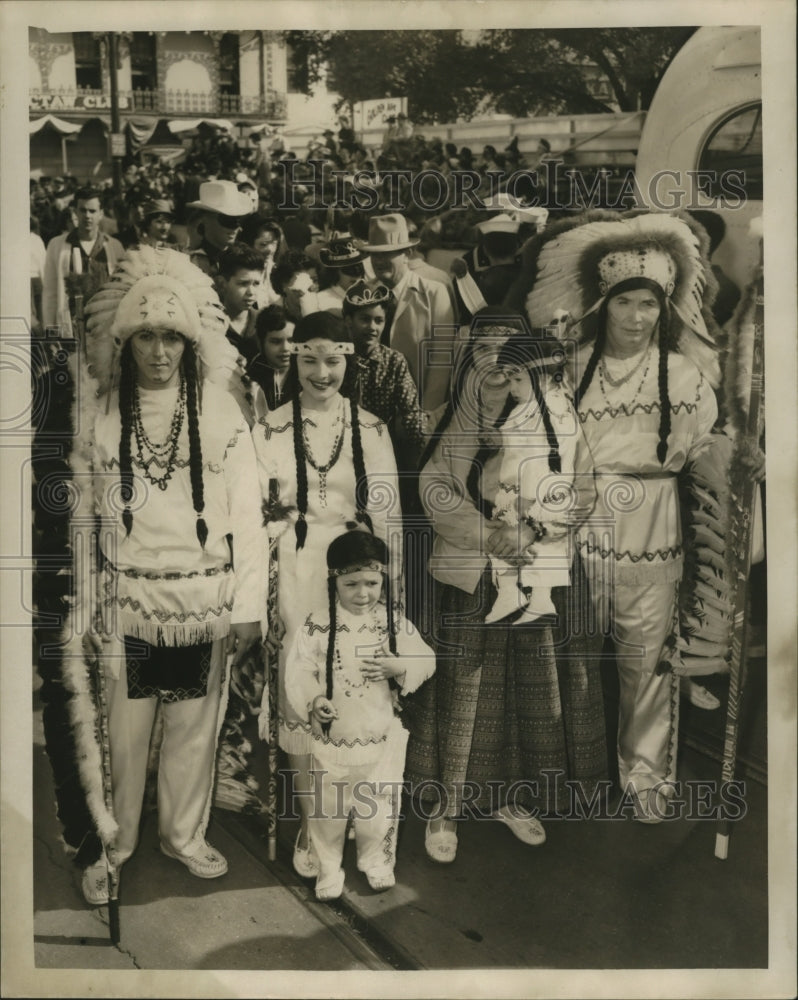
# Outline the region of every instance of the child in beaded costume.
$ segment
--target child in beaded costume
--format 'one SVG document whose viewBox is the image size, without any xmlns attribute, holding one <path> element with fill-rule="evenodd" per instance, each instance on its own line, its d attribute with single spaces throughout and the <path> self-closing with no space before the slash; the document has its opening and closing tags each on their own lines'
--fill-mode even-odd
<svg viewBox="0 0 798 1000">
<path fill-rule="evenodd" d="M 399 693 L 410 693 L 431 676 L 435 668 L 434 654 L 410 623 L 393 606 L 386 544 L 366 530 L 352 530 L 334 539 L 327 549 L 328 583 L 328 607 L 313 609 L 295 634 L 287 655 L 287 696 L 295 711 L 309 719 L 313 734 L 312 765 L 315 776 L 317 808 L 310 817 L 310 833 L 320 863 L 315 895 L 322 900 L 337 898 L 343 890 L 344 876 L 341 864 L 348 817 L 352 811 L 359 867 L 375 892 L 393 887 L 399 798 L 408 734 L 395 714 Z"/>
</svg>

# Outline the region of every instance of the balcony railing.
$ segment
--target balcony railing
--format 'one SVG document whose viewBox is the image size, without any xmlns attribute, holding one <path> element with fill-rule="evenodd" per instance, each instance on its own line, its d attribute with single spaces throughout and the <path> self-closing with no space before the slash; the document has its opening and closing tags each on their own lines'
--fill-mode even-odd
<svg viewBox="0 0 798 1000">
<path fill-rule="evenodd" d="M 119 111 L 136 111 L 160 114 L 183 114 L 246 115 L 261 116 L 273 120 L 286 120 L 287 108 L 285 96 L 276 92 L 265 95 L 245 95 L 204 93 L 185 90 L 168 90 L 162 98 L 157 90 L 138 89 L 131 91 L 119 91 Z M 29 96 L 29 109 L 33 112 L 84 111 L 110 111 L 110 94 L 102 90 L 79 88 L 59 88 L 46 91 L 31 90 Z"/>
</svg>

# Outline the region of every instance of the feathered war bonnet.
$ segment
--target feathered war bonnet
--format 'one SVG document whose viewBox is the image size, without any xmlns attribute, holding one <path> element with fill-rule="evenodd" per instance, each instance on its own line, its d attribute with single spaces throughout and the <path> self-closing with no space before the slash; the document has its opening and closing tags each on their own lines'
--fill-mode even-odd
<svg viewBox="0 0 798 1000">
<path fill-rule="evenodd" d="M 614 286 L 627 279 L 639 277 L 654 281 L 662 290 L 678 319 L 674 330 L 679 350 L 695 364 L 715 389 L 719 385 L 720 375 L 715 342 L 707 327 L 703 310 L 710 266 L 702 255 L 698 237 L 684 221 L 662 213 L 648 213 L 611 221 L 591 222 L 568 231 L 546 243 L 540 251 L 537 280 L 526 301 L 526 311 L 533 326 L 548 326 L 559 309 L 569 314 L 568 332 L 578 325 L 582 327 L 582 340 L 592 337 L 590 320 Z"/>
<path fill-rule="evenodd" d="M 86 353 L 90 373 L 97 381 L 100 393 L 106 393 L 119 385 L 122 348 L 134 332 L 150 329 L 168 329 L 181 333 L 195 348 L 200 379 L 224 382 L 235 369 L 237 353 L 226 337 L 227 322 L 211 278 L 193 264 L 186 255 L 170 249 L 142 246 L 128 251 L 111 280 L 91 298 L 86 307 Z"/>
</svg>

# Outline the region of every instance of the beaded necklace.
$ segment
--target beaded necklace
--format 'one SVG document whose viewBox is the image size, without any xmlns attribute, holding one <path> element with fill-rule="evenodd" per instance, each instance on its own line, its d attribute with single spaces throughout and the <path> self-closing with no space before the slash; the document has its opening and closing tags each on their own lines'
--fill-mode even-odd
<svg viewBox="0 0 798 1000">
<path fill-rule="evenodd" d="M 321 465 L 314 459 L 307 434 L 306 423 L 302 421 L 302 437 L 305 456 L 308 462 L 319 475 L 319 502 L 321 507 L 327 508 L 327 475 L 337 462 L 342 451 L 346 423 L 340 412 L 333 424 L 340 423 L 340 428 L 336 435 L 328 461 Z"/>
<path fill-rule="evenodd" d="M 651 343 L 646 351 L 642 353 L 640 357 L 633 367 L 617 378 L 612 378 L 604 356 L 602 356 L 600 363 L 603 375 L 608 385 L 614 388 L 618 388 L 630 380 L 635 373 L 639 370 L 643 363 L 647 360 L 651 350 Z"/>
<path fill-rule="evenodd" d="M 645 383 L 650 369 L 652 348 L 650 344 L 648 349 L 639 362 L 629 374 L 614 382 L 610 380 L 602 357 L 598 367 L 600 391 L 607 405 L 612 407 L 605 388 L 605 377 L 612 388 L 617 388 L 626 383 L 640 366 L 645 359 L 646 363 L 645 369 L 633 397 L 629 403 L 621 404 L 628 412 L 634 407 Z"/>
<path fill-rule="evenodd" d="M 338 651 L 337 644 L 334 653 L 334 657 L 336 665 L 336 680 L 342 683 L 345 690 L 343 691 L 344 697 L 352 697 L 352 692 L 361 690 L 357 697 L 362 698 L 364 693 L 361 689 L 371 686 L 368 678 L 364 676 L 360 683 L 352 682 L 343 671 L 343 667 L 339 650 Z"/>
<path fill-rule="evenodd" d="M 171 422 L 170 429 L 166 439 L 163 443 L 155 442 L 147 434 L 143 424 L 140 396 L 138 384 L 134 387 L 134 428 L 137 450 L 137 457 L 146 479 L 164 492 L 175 468 L 181 430 L 185 414 L 186 400 L 186 384 L 184 375 L 181 371 L 177 403 Z M 153 475 L 150 470 L 151 465 L 159 460 L 166 463 L 166 470 L 162 476 Z M 145 448 L 149 453 L 149 457 L 145 458 L 144 452 Z"/>
</svg>

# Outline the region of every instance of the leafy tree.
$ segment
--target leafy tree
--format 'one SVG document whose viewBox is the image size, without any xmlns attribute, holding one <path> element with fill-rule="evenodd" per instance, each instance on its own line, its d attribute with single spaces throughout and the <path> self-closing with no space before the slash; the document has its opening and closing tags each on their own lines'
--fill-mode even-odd
<svg viewBox="0 0 798 1000">
<path fill-rule="evenodd" d="M 286 32 L 295 54 L 306 62 L 310 86 L 319 81 L 323 66 L 327 69 L 329 87 L 341 96 L 341 105 L 384 96 L 407 96 L 411 117 L 417 122 L 451 121 L 493 111 L 515 115 L 608 112 L 618 107 L 622 112 L 647 108 L 668 64 L 696 28 L 663 28 L 539 29 L 493 29 L 482 32 L 472 44 L 457 30 L 423 30 Z M 613 90 L 614 103 L 597 97 L 589 84 L 597 66 Z"/>
</svg>

